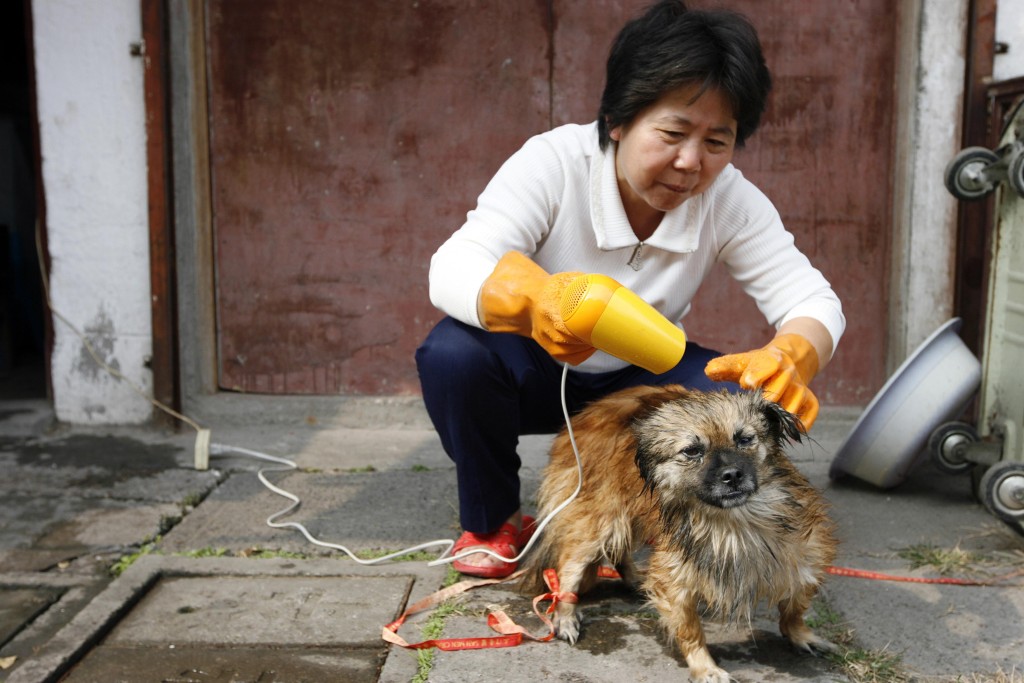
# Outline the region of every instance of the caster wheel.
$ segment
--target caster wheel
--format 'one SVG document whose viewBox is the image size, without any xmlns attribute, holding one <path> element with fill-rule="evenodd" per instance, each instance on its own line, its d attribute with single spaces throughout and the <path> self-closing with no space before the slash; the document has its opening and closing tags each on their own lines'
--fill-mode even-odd
<svg viewBox="0 0 1024 683">
<path fill-rule="evenodd" d="M 964 446 L 979 441 L 978 435 L 974 427 L 966 423 L 960 422 L 947 422 L 934 430 L 928 440 L 927 449 L 933 464 L 941 471 L 947 474 L 957 475 L 967 472 L 975 465 L 966 459 Z"/>
<path fill-rule="evenodd" d="M 984 147 L 968 147 L 958 153 L 946 168 L 944 177 L 947 190 L 956 198 L 962 200 L 975 200 L 985 197 L 995 189 L 998 181 L 988 178 L 985 172 L 988 167 L 998 161 L 1000 157 L 994 152 Z"/>
<path fill-rule="evenodd" d="M 1020 150 L 1010 162 L 1007 170 L 1008 174 L 1007 180 L 1009 184 L 1017 194 L 1020 197 L 1024 198 L 1024 150 Z"/>
<path fill-rule="evenodd" d="M 1010 462 L 1001 462 L 989 467 L 981 477 L 978 488 L 979 497 L 984 506 L 995 516 L 1012 525 L 1024 523 L 1024 463 Z"/>
</svg>

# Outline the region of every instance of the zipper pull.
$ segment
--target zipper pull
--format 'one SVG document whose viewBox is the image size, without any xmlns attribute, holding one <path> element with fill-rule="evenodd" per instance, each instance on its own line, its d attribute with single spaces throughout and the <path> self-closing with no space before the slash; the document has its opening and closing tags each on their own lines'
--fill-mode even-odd
<svg viewBox="0 0 1024 683">
<path fill-rule="evenodd" d="M 640 241 L 635 247 L 629 260 L 628 264 L 633 270 L 637 271 L 641 270 L 643 266 L 642 255 L 642 249 L 644 245 L 643 241 Z"/>
</svg>

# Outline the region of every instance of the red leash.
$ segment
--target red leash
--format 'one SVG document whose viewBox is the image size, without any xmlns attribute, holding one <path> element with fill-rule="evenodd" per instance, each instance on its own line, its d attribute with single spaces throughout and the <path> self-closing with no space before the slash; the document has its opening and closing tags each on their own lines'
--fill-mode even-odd
<svg viewBox="0 0 1024 683">
<path fill-rule="evenodd" d="M 563 601 L 574 603 L 578 601 L 576 593 L 561 593 L 556 572 L 552 569 L 546 569 L 543 575 L 549 591 L 534 598 L 533 603 L 534 612 L 548 628 L 548 633 L 542 636 L 535 636 L 517 624 L 501 609 L 488 614 L 488 627 L 502 635 L 495 637 L 436 639 L 410 644 L 396 633 L 408 616 L 433 607 L 456 595 L 476 587 L 506 582 L 517 578 L 521 575 L 521 571 L 501 579 L 483 579 L 462 581 L 422 599 L 410 607 L 396 620 L 382 628 L 382 638 L 386 641 L 407 649 L 425 649 L 435 647 L 442 650 L 450 651 L 512 647 L 521 644 L 524 638 L 538 642 L 548 642 L 555 636 L 555 629 L 548 616 L 553 613 L 558 603 Z M 548 609 L 542 613 L 539 608 L 540 602 L 551 601 Z"/>
<path fill-rule="evenodd" d="M 991 579 L 981 580 L 946 577 L 936 577 L 932 578 L 895 575 L 865 570 L 854 569 L 843 567 L 829 566 L 826 571 L 833 575 L 854 578 L 900 582 L 931 584 L 957 585 L 962 586 L 1009 587 L 1024 586 L 1024 584 L 1016 583 L 1007 584 L 1002 582 L 1024 574 L 1024 569 L 1014 571 Z"/>
</svg>

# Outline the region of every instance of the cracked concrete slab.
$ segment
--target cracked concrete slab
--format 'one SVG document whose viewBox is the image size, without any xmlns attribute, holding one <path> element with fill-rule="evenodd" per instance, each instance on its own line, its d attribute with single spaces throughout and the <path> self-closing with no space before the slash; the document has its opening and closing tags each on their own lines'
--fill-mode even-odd
<svg viewBox="0 0 1024 683">
<path fill-rule="evenodd" d="M 408 681 L 416 672 L 415 658 L 388 658 L 388 647 L 380 638 L 380 628 L 395 618 L 407 601 L 417 601 L 440 587 L 446 570 L 413 563 L 367 568 L 349 561 L 170 557 L 151 555 L 142 557 L 86 606 L 28 660 L 10 674 L 8 683 L 43 681 L 67 674 L 68 681 L 122 680 L 127 655 L 145 663 L 148 680 L 172 680 L 186 670 L 229 671 L 233 662 L 246 661 L 248 670 L 283 677 L 258 680 L 297 680 L 326 666 L 338 671 L 372 671 L 373 677 L 355 680 Z M 256 650 L 265 653 L 258 661 L 245 655 Z"/>
</svg>

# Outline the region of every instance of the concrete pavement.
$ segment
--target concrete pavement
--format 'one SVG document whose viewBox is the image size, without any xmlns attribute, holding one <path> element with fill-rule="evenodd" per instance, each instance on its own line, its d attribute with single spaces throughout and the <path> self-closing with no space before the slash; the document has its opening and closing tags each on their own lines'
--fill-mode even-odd
<svg viewBox="0 0 1024 683">
<path fill-rule="evenodd" d="M 193 435 L 138 428 L 70 429 L 54 425 L 45 402 L 0 403 L 0 681 L 451 681 L 623 681 L 686 680 L 686 665 L 659 632 L 652 609 L 611 581 L 583 600 L 585 630 L 579 644 L 528 643 L 516 648 L 422 654 L 385 645 L 380 630 L 408 605 L 452 580 L 449 570 L 414 560 L 364 566 L 329 548 L 314 546 L 296 531 L 269 528 L 264 520 L 290 503 L 261 485 L 255 472 L 268 464 L 238 454 L 213 457 L 208 472 L 192 469 Z M 302 498 L 301 507 L 282 521 L 299 521 L 319 538 L 365 555 L 458 535 L 454 473 L 417 400 L 408 399 L 270 399 L 241 396 L 200 402 L 186 411 L 212 429 L 212 442 L 294 459 L 299 469 L 267 473 L 269 480 Z M 909 584 L 831 576 L 811 618 L 817 628 L 844 643 L 844 657 L 815 659 L 790 651 L 767 609 L 747 628 L 707 627 L 713 655 L 740 681 L 1024 681 L 1024 588 Z M 829 482 L 827 474 L 832 455 L 853 424 L 856 411 L 825 408 L 810 443 L 793 447 L 792 458 L 831 501 L 841 540 L 839 565 L 911 576 L 991 576 L 1024 569 L 1024 540 L 973 501 L 968 478 L 942 475 L 925 462 L 896 490 L 884 492 L 853 481 Z M 544 632 L 525 598 L 504 584 L 469 591 L 455 606 L 414 616 L 398 633 L 411 643 L 424 639 L 425 629 L 442 637 L 487 637 L 486 612 L 495 604 L 536 634 Z M 550 437 L 525 437 L 521 446 L 526 509 L 530 510 Z"/>
</svg>

